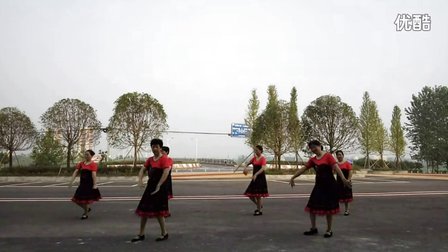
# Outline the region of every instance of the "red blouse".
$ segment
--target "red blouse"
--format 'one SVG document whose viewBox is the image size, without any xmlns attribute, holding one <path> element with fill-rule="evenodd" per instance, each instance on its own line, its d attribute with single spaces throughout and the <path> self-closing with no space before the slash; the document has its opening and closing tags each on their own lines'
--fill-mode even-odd
<svg viewBox="0 0 448 252">
<path fill-rule="evenodd" d="M 252 165 L 257 166 L 265 166 L 267 164 L 267 160 L 266 159 L 264 156 L 261 156 L 258 160 L 256 156 L 254 156 L 250 162 Z"/>
<path fill-rule="evenodd" d="M 96 172 L 98 169 L 98 165 L 96 163 L 92 162 L 88 164 L 85 164 L 85 162 L 81 162 L 77 164 L 76 169 L 81 170 L 83 169 L 93 171 L 91 172 Z"/>
<path fill-rule="evenodd" d="M 173 167 L 173 163 L 174 163 L 173 159 L 169 157 L 167 157 L 168 159 L 169 168 L 172 168 Z"/>
<path fill-rule="evenodd" d="M 151 157 L 147 159 L 144 165 L 144 167 L 148 168 L 150 167 L 153 169 L 167 169 L 171 168 L 171 163 L 166 155 L 164 155 L 156 161 L 155 162 L 154 157 Z"/>
<path fill-rule="evenodd" d="M 352 165 L 347 161 L 346 161 L 342 163 L 338 163 L 339 168 L 342 170 L 352 170 Z"/>
<path fill-rule="evenodd" d="M 315 156 L 308 160 L 308 161 L 305 165 L 306 168 L 309 169 L 315 166 L 326 165 L 332 166 L 335 164 L 337 164 L 337 162 L 333 156 L 329 153 L 326 153 L 322 156 L 323 157 L 319 159 Z"/>
</svg>

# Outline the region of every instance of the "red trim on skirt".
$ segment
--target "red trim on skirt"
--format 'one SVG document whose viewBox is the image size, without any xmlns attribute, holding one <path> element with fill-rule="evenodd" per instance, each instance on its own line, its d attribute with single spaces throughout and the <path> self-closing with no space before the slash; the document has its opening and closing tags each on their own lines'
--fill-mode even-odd
<svg viewBox="0 0 448 252">
<path fill-rule="evenodd" d="M 138 216 L 143 217 L 149 218 L 162 217 L 170 217 L 171 215 L 169 211 L 150 212 L 147 212 L 141 211 L 137 209 L 135 212 Z"/>
<path fill-rule="evenodd" d="M 79 200 L 74 197 L 71 200 L 72 202 L 80 204 L 91 204 L 100 200 L 102 198 L 100 197 L 95 199 L 87 200 Z"/>
<path fill-rule="evenodd" d="M 339 208 L 331 210 L 323 210 L 311 209 L 308 207 L 306 207 L 305 210 L 307 212 L 318 215 L 334 215 L 339 213 L 340 211 L 340 209 Z"/>
<path fill-rule="evenodd" d="M 353 198 L 348 198 L 350 199 L 340 199 L 339 202 L 342 203 L 349 203 L 353 201 Z"/>
<path fill-rule="evenodd" d="M 248 197 L 262 197 L 266 198 L 264 197 L 269 197 L 269 194 L 268 193 L 264 194 L 257 194 L 245 193 L 244 195 Z"/>
<path fill-rule="evenodd" d="M 168 199 L 173 199 L 174 198 L 173 195 L 168 195 Z"/>
</svg>

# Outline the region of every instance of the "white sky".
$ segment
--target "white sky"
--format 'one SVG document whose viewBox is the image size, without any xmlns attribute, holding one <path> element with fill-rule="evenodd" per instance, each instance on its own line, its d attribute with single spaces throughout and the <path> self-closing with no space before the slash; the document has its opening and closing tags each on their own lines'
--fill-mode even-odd
<svg viewBox="0 0 448 252">
<path fill-rule="evenodd" d="M 78 98 L 94 106 L 103 125 L 107 125 L 115 100 L 123 93 L 136 91 L 149 93 L 164 105 L 171 130 L 229 132 L 231 122 L 243 122 L 251 89 L 256 88 L 265 107 L 267 85 L 276 84 L 281 98 L 288 99 L 291 86 L 296 86 L 299 92 L 299 106 L 301 111 L 313 100 L 322 95 L 331 94 L 339 96 L 359 113 L 363 92 L 367 90 L 378 105 L 381 117 L 389 127 L 393 105 L 397 104 L 402 109 L 410 105 L 411 95 L 417 93 L 425 85 L 448 85 L 448 1 L 366 1 L 352 0 L 348 1 L 222 0 L 120 1 L 0 0 L 0 107 L 15 106 L 28 114 L 40 129 L 39 117 L 53 104 L 63 98 Z M 234 157 L 250 153 L 243 140 L 220 136 L 171 135 L 166 137 L 174 157 L 195 156 L 195 137 L 199 143 L 198 153 L 200 157 Z M 398 13 L 420 14 L 427 13 L 432 17 L 432 30 L 428 32 L 396 32 L 394 22 Z M 104 140 L 96 150 L 106 147 Z"/>
</svg>

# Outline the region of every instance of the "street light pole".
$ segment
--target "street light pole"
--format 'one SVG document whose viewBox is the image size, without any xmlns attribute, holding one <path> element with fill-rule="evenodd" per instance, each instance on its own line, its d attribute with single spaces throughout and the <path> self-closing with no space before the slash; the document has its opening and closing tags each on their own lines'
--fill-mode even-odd
<svg viewBox="0 0 448 252">
<path fill-rule="evenodd" d="M 198 138 L 195 138 L 195 162 L 199 161 L 198 160 Z"/>
</svg>

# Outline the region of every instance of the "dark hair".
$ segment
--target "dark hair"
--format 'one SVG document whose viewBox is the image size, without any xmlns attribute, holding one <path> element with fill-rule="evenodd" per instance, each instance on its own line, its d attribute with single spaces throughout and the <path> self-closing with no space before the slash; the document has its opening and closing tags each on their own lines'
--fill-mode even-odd
<svg viewBox="0 0 448 252">
<path fill-rule="evenodd" d="M 336 155 L 340 153 L 340 155 L 341 153 L 343 157 L 344 156 L 344 152 L 341 150 L 337 150 L 336 153 Z"/>
<path fill-rule="evenodd" d="M 158 145 L 159 147 L 163 147 L 163 141 L 160 139 L 154 138 L 156 139 L 152 139 L 150 143 L 150 145 L 151 147 L 155 145 Z"/>
<path fill-rule="evenodd" d="M 167 146 L 163 146 L 162 149 L 162 150 L 168 154 L 169 154 L 170 150 L 171 149 Z"/>
<path fill-rule="evenodd" d="M 96 153 L 92 150 L 91 149 L 84 151 L 87 152 L 92 156 L 96 155 L 94 154 Z"/>
<path fill-rule="evenodd" d="M 263 153 L 263 147 L 261 145 L 257 145 L 254 147 Z"/>
<path fill-rule="evenodd" d="M 321 146 L 319 147 L 323 148 L 322 144 L 317 140 L 313 140 L 309 142 L 308 143 L 308 147 L 315 146 Z"/>
</svg>

